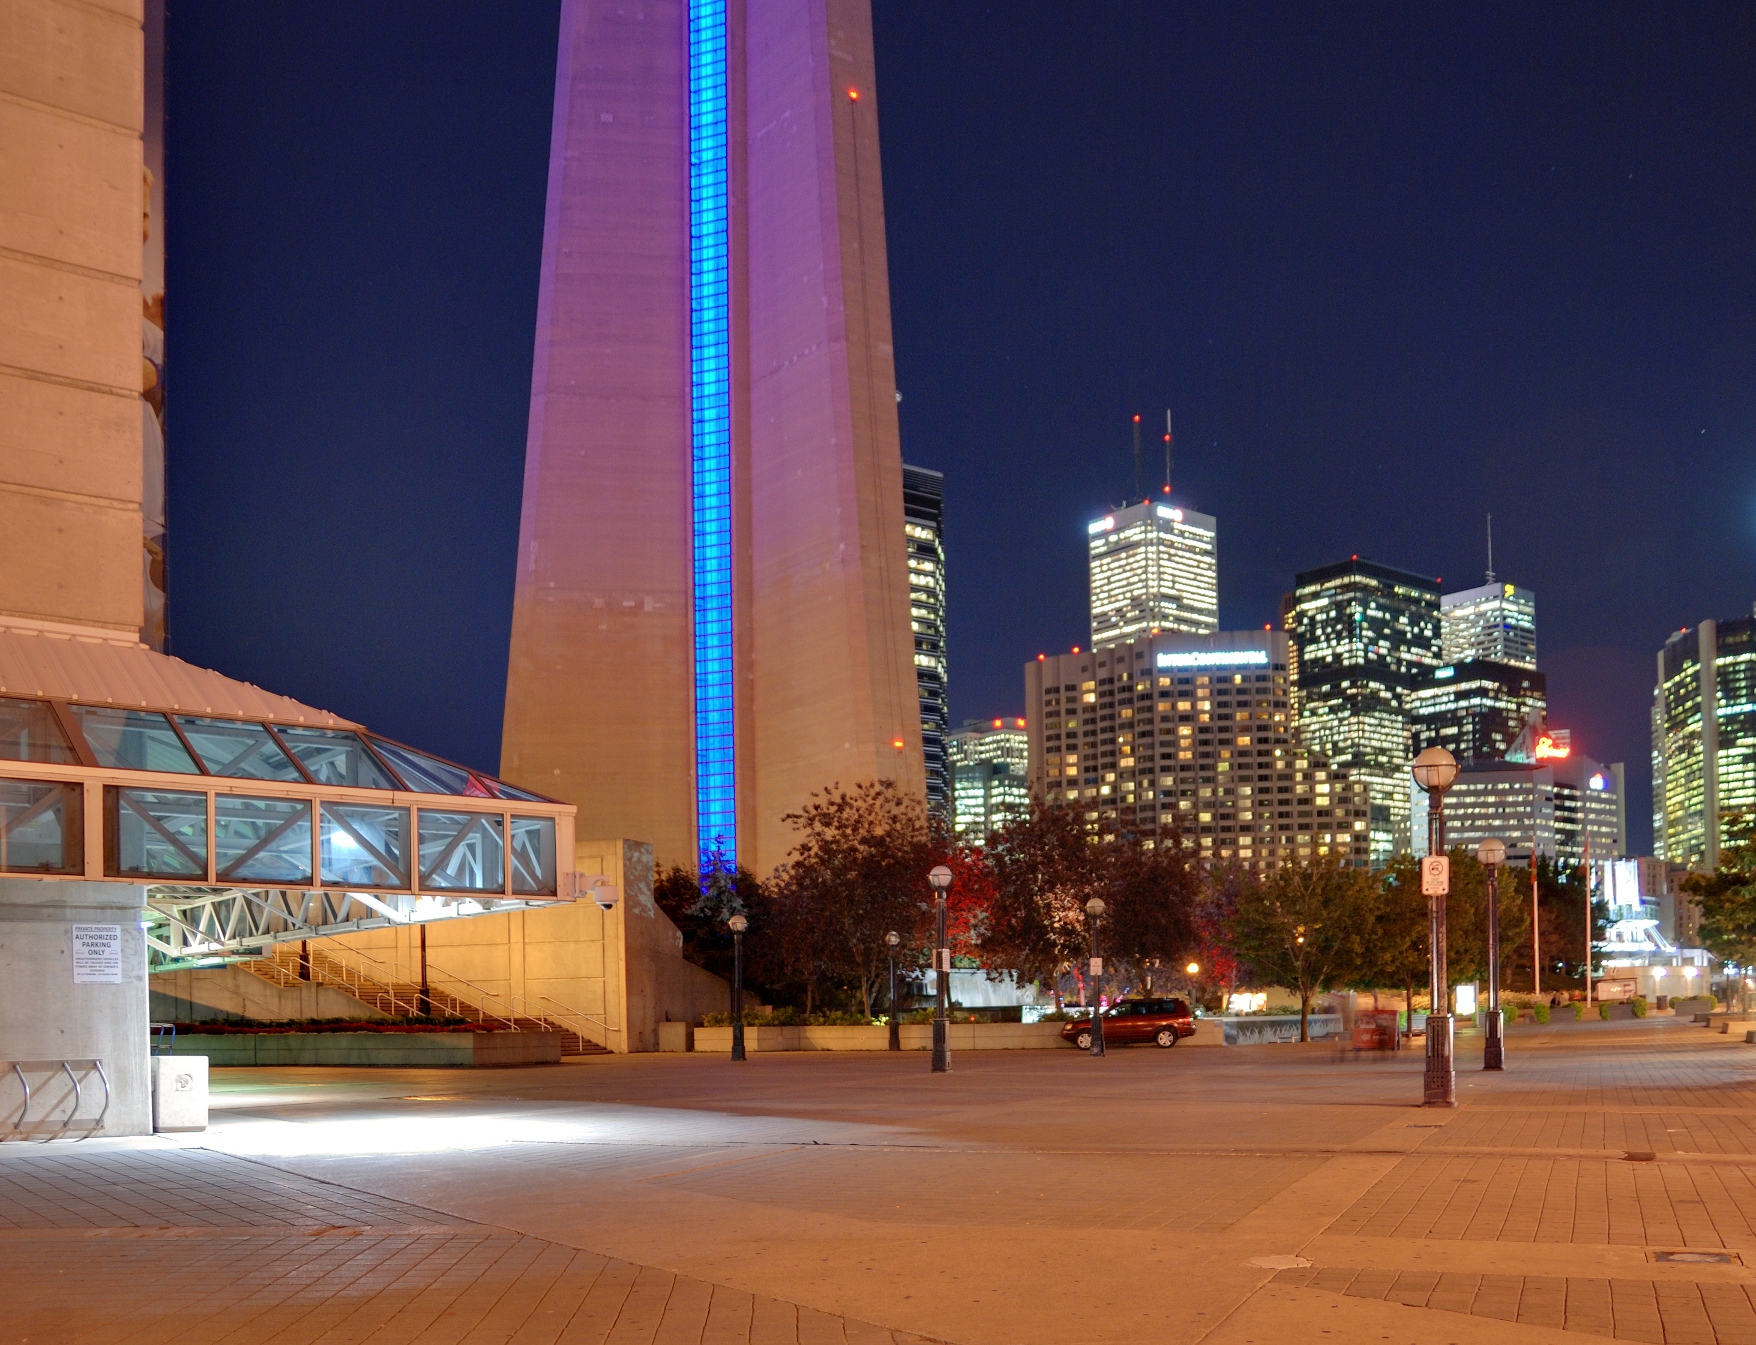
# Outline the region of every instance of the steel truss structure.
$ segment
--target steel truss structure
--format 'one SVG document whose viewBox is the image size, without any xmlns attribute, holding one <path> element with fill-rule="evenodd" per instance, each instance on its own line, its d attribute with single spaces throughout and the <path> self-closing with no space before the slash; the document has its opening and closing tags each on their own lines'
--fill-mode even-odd
<svg viewBox="0 0 1756 1345">
<path fill-rule="evenodd" d="M 377 928 L 502 911 L 518 910 L 553 904 L 485 896 L 445 896 L 302 889 L 267 889 L 160 885 L 147 887 L 144 930 L 154 970 L 217 964 L 241 958 L 258 957 L 271 945 Z"/>
</svg>

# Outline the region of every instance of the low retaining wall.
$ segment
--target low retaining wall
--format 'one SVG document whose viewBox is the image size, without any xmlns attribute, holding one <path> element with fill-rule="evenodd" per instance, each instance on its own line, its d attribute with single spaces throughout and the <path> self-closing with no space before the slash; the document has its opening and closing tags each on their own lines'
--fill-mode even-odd
<svg viewBox="0 0 1756 1345">
<path fill-rule="evenodd" d="M 883 1051 L 888 1049 L 888 1028 L 884 1026 L 745 1026 L 745 1051 Z M 1062 1023 L 953 1023 L 949 1025 L 949 1043 L 952 1050 L 995 1050 L 1048 1049 L 1064 1045 L 1060 1035 Z M 731 1027 L 695 1027 L 693 1050 L 703 1053 L 730 1054 Z M 929 1051 L 932 1044 L 932 1024 L 903 1024 L 899 1031 L 902 1050 Z"/>
<path fill-rule="evenodd" d="M 173 1054 L 207 1056 L 212 1067 L 251 1066 L 483 1067 L 560 1063 L 561 1035 L 555 1032 L 387 1032 L 178 1034 L 173 1047 Z"/>
<path fill-rule="evenodd" d="M 1219 1020 L 1223 1027 L 1223 1041 L 1226 1046 L 1243 1045 L 1297 1043 L 1300 1038 L 1300 1019 L 1295 1015 L 1288 1015 L 1227 1017 Z M 1342 1037 L 1343 1020 L 1340 1014 L 1313 1014 L 1308 1017 L 1309 1036 L 1312 1041 Z"/>
</svg>

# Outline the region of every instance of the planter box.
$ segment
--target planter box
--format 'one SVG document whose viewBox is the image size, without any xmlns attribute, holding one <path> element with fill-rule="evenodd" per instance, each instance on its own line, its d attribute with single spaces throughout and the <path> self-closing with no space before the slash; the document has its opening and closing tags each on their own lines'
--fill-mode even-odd
<svg viewBox="0 0 1756 1345">
<path fill-rule="evenodd" d="M 1297 1043 L 1300 1037 L 1300 1019 L 1296 1016 L 1265 1015 L 1256 1016 L 1227 1017 L 1222 1019 L 1224 1044 L 1228 1046 Z M 1309 1036 L 1312 1041 L 1342 1037 L 1343 1021 L 1340 1014 L 1313 1014 L 1308 1017 Z"/>
<path fill-rule="evenodd" d="M 745 1027 L 745 1052 L 766 1051 L 883 1051 L 888 1049 L 888 1027 L 880 1026 L 816 1027 Z M 1059 1023 L 954 1023 L 950 1023 L 949 1041 L 952 1051 L 973 1050 L 1047 1049 L 1062 1045 Z M 731 1027 L 697 1027 L 693 1033 L 696 1052 L 730 1055 Z M 932 1045 L 932 1024 L 903 1024 L 900 1029 L 900 1043 L 903 1050 L 928 1051 Z"/>
<path fill-rule="evenodd" d="M 560 1063 L 562 1038 L 557 1032 L 486 1032 L 388 1032 L 179 1034 L 174 1043 L 173 1054 L 207 1056 L 212 1067 L 257 1066 L 478 1067 Z"/>
</svg>

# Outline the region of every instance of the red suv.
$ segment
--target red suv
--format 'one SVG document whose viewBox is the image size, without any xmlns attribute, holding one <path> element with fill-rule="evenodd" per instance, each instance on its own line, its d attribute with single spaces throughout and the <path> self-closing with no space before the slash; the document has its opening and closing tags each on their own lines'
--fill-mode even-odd
<svg viewBox="0 0 1756 1345">
<path fill-rule="evenodd" d="M 1194 1018 L 1189 1005 L 1180 998 L 1122 1000 L 1105 1011 L 1103 1028 L 1106 1047 L 1110 1045 L 1152 1042 L 1163 1048 L 1174 1047 L 1181 1038 L 1193 1036 L 1196 1030 Z M 1088 1018 L 1075 1020 L 1065 1025 L 1061 1035 L 1082 1050 L 1089 1050 L 1092 1040 L 1091 1022 Z"/>
</svg>

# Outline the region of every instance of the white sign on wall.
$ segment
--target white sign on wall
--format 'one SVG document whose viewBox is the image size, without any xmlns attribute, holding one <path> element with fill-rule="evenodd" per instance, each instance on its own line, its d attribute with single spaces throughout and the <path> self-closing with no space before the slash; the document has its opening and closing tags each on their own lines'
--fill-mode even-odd
<svg viewBox="0 0 1756 1345">
<path fill-rule="evenodd" d="M 116 925 L 72 925 L 71 930 L 71 950 L 72 976 L 74 984 L 121 984 L 121 927 Z"/>
</svg>

